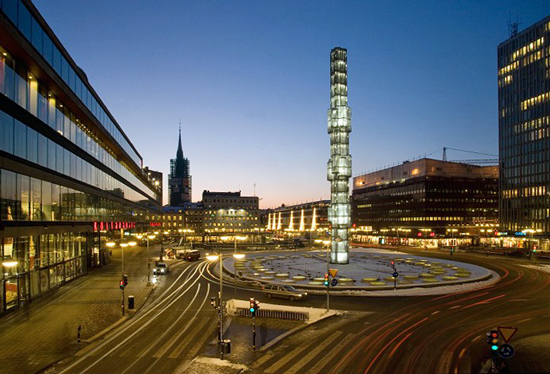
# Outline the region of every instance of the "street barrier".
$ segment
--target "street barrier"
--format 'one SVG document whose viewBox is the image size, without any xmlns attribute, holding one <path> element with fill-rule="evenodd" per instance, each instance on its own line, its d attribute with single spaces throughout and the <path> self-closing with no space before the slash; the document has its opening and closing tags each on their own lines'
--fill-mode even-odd
<svg viewBox="0 0 550 374">
<path fill-rule="evenodd" d="M 256 317 L 265 318 L 271 318 L 291 320 L 304 321 L 309 320 L 309 313 L 307 312 L 288 311 L 276 310 L 268 310 L 260 308 L 256 312 Z M 251 317 L 250 309 L 246 308 L 237 308 L 237 315 L 245 317 Z"/>
</svg>

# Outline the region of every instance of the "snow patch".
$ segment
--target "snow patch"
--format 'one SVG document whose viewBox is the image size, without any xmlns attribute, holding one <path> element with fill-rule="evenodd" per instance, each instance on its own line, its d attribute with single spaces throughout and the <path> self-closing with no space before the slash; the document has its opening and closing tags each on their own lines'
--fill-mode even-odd
<svg viewBox="0 0 550 374">
<path fill-rule="evenodd" d="M 521 266 L 532 269 L 538 270 L 543 272 L 550 273 L 550 265 L 521 265 Z"/>
<path fill-rule="evenodd" d="M 247 366 L 233 363 L 227 360 L 222 360 L 218 358 L 200 356 L 194 358 L 190 365 L 185 371 L 186 374 L 202 374 L 207 373 L 212 374 L 223 373 L 227 374 L 229 369 L 233 369 L 235 373 L 249 369 Z"/>
</svg>

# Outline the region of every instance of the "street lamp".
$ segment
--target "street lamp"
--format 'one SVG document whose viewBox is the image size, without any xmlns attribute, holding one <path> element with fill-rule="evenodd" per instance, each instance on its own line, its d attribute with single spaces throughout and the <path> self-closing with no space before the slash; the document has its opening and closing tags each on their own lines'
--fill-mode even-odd
<svg viewBox="0 0 550 374">
<path fill-rule="evenodd" d="M 154 235 L 147 234 L 146 236 L 147 248 L 147 252 L 148 262 L 147 260 L 148 266 L 148 275 L 147 286 L 150 286 L 150 275 L 151 271 L 150 269 L 151 263 L 149 260 L 149 240 L 155 239 L 156 236 Z M 144 237 L 140 235 L 138 238 Z"/>
<path fill-rule="evenodd" d="M 219 255 L 213 254 L 207 254 L 206 259 L 211 262 L 219 260 L 220 264 L 219 291 L 218 297 L 219 299 L 219 303 L 218 318 L 219 328 L 218 341 L 220 349 L 220 357 L 223 361 L 224 354 L 225 344 L 223 337 L 223 313 L 224 309 L 223 294 L 223 253 L 221 247 L 219 250 Z M 238 259 L 242 259 L 246 256 L 244 254 L 234 253 L 233 256 L 236 260 Z"/>
<path fill-rule="evenodd" d="M 454 248 L 454 233 L 458 231 L 458 229 L 448 229 L 445 231 L 450 232 L 451 232 L 451 249 L 450 254 L 451 258 L 453 256 Z"/>
<path fill-rule="evenodd" d="M 539 232 L 543 231 L 539 229 L 538 230 L 530 229 L 526 229 L 521 231 L 524 233 L 529 233 L 530 235 L 529 246 L 530 254 L 529 258 L 531 263 L 533 260 L 534 245 L 533 242 L 533 235 L 535 232 Z"/>
<path fill-rule="evenodd" d="M 218 343 L 220 351 L 220 357 L 223 361 L 224 350 L 223 341 L 223 283 L 223 257 L 222 252 L 220 247 L 219 251 L 219 255 L 211 254 L 207 254 L 206 257 L 208 261 L 212 262 L 220 260 L 220 273 L 219 292 L 218 297 L 219 301 L 218 320 L 219 331 L 218 336 Z"/>
</svg>

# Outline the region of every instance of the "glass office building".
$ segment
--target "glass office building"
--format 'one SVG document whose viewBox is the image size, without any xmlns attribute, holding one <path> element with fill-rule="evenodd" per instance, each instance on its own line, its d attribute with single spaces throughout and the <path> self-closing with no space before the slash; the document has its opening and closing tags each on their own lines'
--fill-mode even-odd
<svg viewBox="0 0 550 374">
<path fill-rule="evenodd" d="M 498 45 L 499 150 L 500 164 L 500 203 L 499 210 L 501 231 L 528 232 L 537 236 L 546 236 L 550 230 L 550 71 L 550 18 L 549 16 Z"/>
<path fill-rule="evenodd" d="M 2 275 L 0 279 L 0 313 L 44 295 L 49 291 L 87 272 L 90 267 L 98 266 L 108 261 L 108 254 L 101 246 L 101 239 L 130 229 L 145 230 L 153 216 L 160 213 L 160 190 L 144 172 L 141 157 L 89 83 L 85 74 L 74 62 L 32 3 L 27 0 L 0 0 L 0 258 L 2 262 Z"/>
</svg>

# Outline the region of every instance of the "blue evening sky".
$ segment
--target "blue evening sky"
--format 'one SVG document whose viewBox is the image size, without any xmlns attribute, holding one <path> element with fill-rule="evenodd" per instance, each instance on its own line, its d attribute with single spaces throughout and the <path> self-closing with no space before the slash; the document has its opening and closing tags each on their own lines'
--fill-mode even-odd
<svg viewBox="0 0 550 374">
<path fill-rule="evenodd" d="M 86 73 L 91 83 L 143 157 L 145 165 L 163 172 L 166 191 L 170 158 L 176 157 L 178 125 L 181 118 L 184 155 L 190 159 L 194 202 L 202 199 L 202 191 L 241 191 L 245 195 L 253 195 L 255 183 L 262 208 L 330 198 L 330 186 L 326 179 L 326 166 L 329 156 L 326 112 L 329 106 L 329 53 L 336 46 L 348 48 L 349 104 L 352 110 L 351 150 L 354 175 L 429 154 L 445 146 L 493 154 L 498 153 L 497 86 L 496 46 L 508 38 L 508 20 L 519 18 L 521 30 L 550 14 L 550 3 L 545 0 L 438 1 L 408 0 L 381 1 L 261 0 L 252 1 L 34 0 L 35 4 L 76 62 Z M 471 159 L 479 156 L 449 151 L 448 159 Z M 441 158 L 441 151 L 431 156 Z"/>
</svg>

